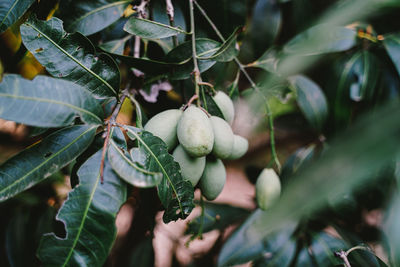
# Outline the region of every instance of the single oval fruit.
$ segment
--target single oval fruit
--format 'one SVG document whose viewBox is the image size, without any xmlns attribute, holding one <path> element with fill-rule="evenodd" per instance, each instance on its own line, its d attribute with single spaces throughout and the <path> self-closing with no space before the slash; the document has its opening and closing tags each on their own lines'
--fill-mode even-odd
<svg viewBox="0 0 400 267">
<path fill-rule="evenodd" d="M 144 131 L 145 130 L 162 139 L 166 143 L 169 150 L 173 149 L 177 144 L 177 125 L 182 115 L 183 111 L 178 109 L 171 109 L 162 112 L 154 116 L 148 121 L 144 127 Z"/>
<path fill-rule="evenodd" d="M 209 154 L 212 150 L 214 142 L 214 135 L 211 123 L 209 119 L 205 113 L 200 109 L 194 106 L 189 106 L 183 113 L 178 123 L 177 129 L 177 133 L 178 139 L 180 143 L 188 154 L 194 157 L 201 157 Z"/>
<path fill-rule="evenodd" d="M 226 181 L 226 171 L 224 166 L 221 160 L 213 158 L 207 158 L 205 168 L 199 183 L 199 186 L 203 195 L 208 200 L 212 200 L 216 199 L 221 192 L 223 188 Z"/>
<path fill-rule="evenodd" d="M 258 205 L 261 209 L 265 210 L 271 207 L 278 199 L 280 195 L 281 191 L 281 185 L 280 180 L 278 176 L 273 169 L 265 168 L 260 174 L 257 179 L 256 186 L 256 197 Z"/>
<path fill-rule="evenodd" d="M 243 137 L 238 135 L 234 135 L 233 143 L 233 147 L 231 153 L 227 159 L 232 160 L 233 160 L 237 159 L 241 157 L 247 152 L 249 144 L 247 139 Z"/>
<path fill-rule="evenodd" d="M 213 98 L 215 102 L 221 111 L 226 121 L 230 124 L 232 124 L 234 117 L 234 106 L 232 101 L 228 95 L 221 91 L 218 91 L 214 97 Z"/>
<path fill-rule="evenodd" d="M 219 117 L 215 116 L 211 116 L 210 120 L 213 128 L 214 136 L 214 143 L 212 153 L 217 157 L 221 159 L 227 159 L 231 154 L 233 146 L 234 140 L 234 135 L 230 126 L 227 122 Z"/>
<path fill-rule="evenodd" d="M 204 157 L 193 157 L 188 154 L 183 148 L 180 144 L 175 149 L 173 153 L 173 158 L 174 156 L 175 161 L 179 163 L 181 169 L 181 173 L 183 178 L 190 181 L 192 183 L 193 187 L 197 184 L 201 177 L 205 167 L 206 162 L 206 158 Z"/>
</svg>

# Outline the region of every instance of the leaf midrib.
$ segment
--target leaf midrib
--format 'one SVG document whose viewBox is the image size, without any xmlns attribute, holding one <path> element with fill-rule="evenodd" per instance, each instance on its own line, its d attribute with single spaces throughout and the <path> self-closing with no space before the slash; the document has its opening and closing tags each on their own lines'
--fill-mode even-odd
<svg viewBox="0 0 400 267">
<path fill-rule="evenodd" d="M 16 0 L 12 5 L 1 22 L 0 24 L 0 28 L 4 23 L 5 21 L 8 17 L 11 12 L 15 7 L 19 1 L 20 0 Z"/>
<path fill-rule="evenodd" d="M 55 42 L 46 34 L 32 24 L 28 22 L 25 22 L 25 24 L 31 27 L 43 36 L 50 42 L 58 49 L 68 57 L 93 76 L 105 85 L 116 95 L 117 95 L 117 93 L 111 85 L 101 77 L 81 63 L 79 60 L 74 57 L 60 46 Z"/>
<path fill-rule="evenodd" d="M 189 33 L 179 28 L 170 26 L 170 25 L 163 24 L 155 21 L 144 19 L 142 18 L 132 17 L 129 21 L 130 24 L 132 20 L 133 22 L 134 20 L 146 22 L 156 25 L 160 27 L 169 29 L 169 30 L 177 32 L 177 34 L 181 33 L 188 34 L 190 34 Z M 133 25 L 128 25 L 131 26 Z M 157 37 L 156 39 L 158 39 Z"/>
</svg>

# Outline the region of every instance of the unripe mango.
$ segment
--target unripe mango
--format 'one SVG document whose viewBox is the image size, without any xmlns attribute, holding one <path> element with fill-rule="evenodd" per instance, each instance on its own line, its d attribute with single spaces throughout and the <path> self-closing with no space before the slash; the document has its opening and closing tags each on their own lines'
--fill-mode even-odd
<svg viewBox="0 0 400 267">
<path fill-rule="evenodd" d="M 220 159 L 212 158 L 208 158 L 206 161 L 206 165 L 203 173 L 199 183 L 200 188 L 203 196 L 208 200 L 214 200 L 221 192 L 223 188 L 226 181 L 226 171 L 224 165 Z"/>
<path fill-rule="evenodd" d="M 260 174 L 257 179 L 256 186 L 256 197 L 258 205 L 261 209 L 265 210 L 271 207 L 278 199 L 280 195 L 281 191 L 281 185 L 280 180 L 278 176 L 273 169 L 265 168 Z"/>
<path fill-rule="evenodd" d="M 178 139 L 180 143 L 188 154 L 194 157 L 201 157 L 209 154 L 212 150 L 214 142 L 214 135 L 211 123 L 207 115 L 200 109 L 194 106 L 189 106 L 183 113 L 178 123 L 177 129 L 177 133 Z"/>
<path fill-rule="evenodd" d="M 178 109 L 171 109 L 162 112 L 156 115 L 149 120 L 144 127 L 145 130 L 150 132 L 154 135 L 160 138 L 167 144 L 168 150 L 172 149 L 176 146 L 177 142 L 177 125 L 179 120 L 182 115 L 183 111 Z"/>
<path fill-rule="evenodd" d="M 213 98 L 213 99 L 221 111 L 226 121 L 230 124 L 232 124 L 234 117 L 234 106 L 232 101 L 228 95 L 221 91 L 218 91 L 214 97 Z"/>
<path fill-rule="evenodd" d="M 173 153 L 173 156 L 176 162 L 178 162 L 181 168 L 181 173 L 183 178 L 190 181 L 192 183 L 193 187 L 197 184 L 201 177 L 205 167 L 206 162 L 206 158 L 204 157 L 193 157 L 188 154 L 183 148 L 180 144 L 175 149 Z"/>
<path fill-rule="evenodd" d="M 233 146 L 234 140 L 234 135 L 230 126 L 227 122 L 219 117 L 215 116 L 211 116 L 210 120 L 213 128 L 214 134 L 214 143 L 212 153 L 217 157 L 223 159 L 227 159 L 231 154 Z"/>
<path fill-rule="evenodd" d="M 233 146 L 231 153 L 227 159 L 232 160 L 233 160 L 237 159 L 241 157 L 247 152 L 249 144 L 248 143 L 247 139 L 243 137 L 238 135 L 234 135 Z"/>
</svg>

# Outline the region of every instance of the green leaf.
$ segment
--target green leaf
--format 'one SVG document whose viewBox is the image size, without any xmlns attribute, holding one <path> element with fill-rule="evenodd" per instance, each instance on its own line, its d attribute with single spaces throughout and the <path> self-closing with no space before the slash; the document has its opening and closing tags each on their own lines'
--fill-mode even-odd
<svg viewBox="0 0 400 267">
<path fill-rule="evenodd" d="M 289 81 L 294 88 L 297 95 L 297 101 L 300 108 L 304 115 L 307 119 L 311 126 L 320 131 L 324 124 L 328 114 L 328 106 L 327 101 L 323 92 L 319 86 L 315 82 L 304 76 L 300 75 L 289 77 Z"/>
<path fill-rule="evenodd" d="M 79 33 L 69 34 L 63 30 L 62 21 L 57 18 L 53 18 L 48 21 L 37 20 L 33 15 L 20 27 L 22 40 L 25 46 L 46 69 L 52 76 L 58 77 L 62 77 L 81 85 L 99 97 L 116 96 L 119 90 L 120 80 L 120 75 L 118 67 L 111 57 L 105 54 L 100 54 L 95 57 L 95 50 L 92 44 L 86 37 Z"/>
<path fill-rule="evenodd" d="M 120 55 L 113 53 L 112 56 L 128 66 L 128 67 L 137 69 L 145 73 L 145 74 L 154 75 L 160 75 L 165 74 L 165 77 L 174 64 L 170 64 L 165 62 L 152 60 L 143 58 L 137 58 L 129 56 Z"/>
<path fill-rule="evenodd" d="M 103 123 L 103 112 L 101 107 L 93 96 L 89 92 L 77 85 L 71 82 L 44 76 L 38 76 L 32 81 L 25 79 L 18 75 L 12 74 L 4 76 L 3 80 L 0 84 L 0 117 L 7 120 L 11 120 L 29 125 L 41 127 L 56 127 L 69 125 L 73 123 L 76 116 L 80 116 L 85 123 L 98 125 Z"/>
<path fill-rule="evenodd" d="M 398 222 L 400 221 L 400 195 L 398 190 L 392 200 L 392 201 L 385 217 L 387 218 L 385 222 L 384 229 L 389 243 L 391 248 L 390 255 L 392 263 L 391 267 L 392 266 L 399 266 L 400 262 L 400 230 L 398 226 Z M 399 179 L 399 176 L 395 177 Z"/>
<path fill-rule="evenodd" d="M 68 198 L 58 212 L 56 219 L 60 221 L 64 224 L 66 232 L 66 238 L 59 237 L 52 233 L 44 235 L 40 243 L 38 250 L 38 256 L 44 266 L 102 266 L 109 253 L 116 236 L 115 217 L 121 206 L 125 202 L 127 195 L 127 188 L 125 183 L 119 179 L 117 175 L 112 171 L 111 167 L 105 159 L 104 178 L 104 184 L 100 180 L 100 164 L 102 156 L 102 151 L 101 149 L 82 165 L 78 172 L 79 180 L 79 184 L 68 194 Z"/>
<path fill-rule="evenodd" d="M 342 262 L 339 257 L 335 257 L 334 253 L 342 250 L 346 251 L 348 249 L 348 245 L 342 240 L 329 235 L 323 232 L 316 234 L 312 234 L 312 238 L 313 240 L 311 244 L 311 248 L 312 254 L 319 266 L 336 266 L 341 264 Z"/>
<path fill-rule="evenodd" d="M 36 0 L 3 0 L 1 1 L 0 2 L 0 33 L 4 32 L 7 29 L 17 21 L 27 10 L 32 4 Z"/>
<path fill-rule="evenodd" d="M 400 76 L 400 33 L 395 34 L 386 35 L 385 34 L 383 43 L 385 47 L 387 52 L 392 60 Z"/>
<path fill-rule="evenodd" d="M 236 47 L 236 39 L 241 30 L 241 26 L 235 29 L 235 30 L 229 37 L 219 48 L 212 56 L 202 56 L 204 57 L 199 56 L 198 59 L 201 60 L 214 60 L 220 62 L 228 62 L 232 60 L 237 56 L 239 51 Z"/>
<path fill-rule="evenodd" d="M 228 240 L 223 247 L 218 260 L 220 266 L 225 266 L 231 264 L 240 264 L 242 258 L 251 253 L 253 247 L 257 245 L 272 232 L 276 231 L 289 224 L 297 221 L 302 217 L 320 209 L 328 199 L 336 200 L 342 195 L 349 192 L 372 177 L 371 173 L 375 173 L 392 161 L 394 156 L 400 152 L 400 141 L 398 137 L 400 130 L 400 124 L 396 122 L 400 115 L 400 103 L 396 101 L 389 105 L 366 116 L 358 121 L 352 128 L 337 137 L 321 157 L 297 172 L 286 187 L 278 203 L 267 212 L 257 211 L 251 215 L 245 222 Z M 372 128 L 370 122 L 375 122 Z M 237 247 L 238 241 L 241 246 Z"/>
<path fill-rule="evenodd" d="M 28 148 L 10 159 L 0 166 L 0 202 L 8 199 L 40 182 L 55 172 L 68 164 L 82 153 L 89 145 L 92 141 L 97 127 L 91 126 L 72 126 L 60 130 L 52 134 L 45 138 L 40 142 Z"/>
<path fill-rule="evenodd" d="M 106 52 L 112 54 L 123 55 L 124 50 L 124 46 L 127 40 L 128 41 L 131 37 L 132 36 L 127 36 L 123 38 L 122 39 L 110 41 L 99 45 L 100 49 L 101 49 Z"/>
<path fill-rule="evenodd" d="M 161 181 L 162 177 L 162 173 L 148 171 L 144 167 L 138 164 L 144 164 L 141 162 L 133 162 L 129 155 L 122 149 L 111 139 L 108 151 L 108 158 L 112 167 L 117 174 L 124 180 L 130 184 L 135 185 L 133 186 L 144 188 L 157 186 Z M 134 150 L 139 150 L 138 148 L 134 148 Z M 144 153 L 138 151 L 136 153 Z"/>
<path fill-rule="evenodd" d="M 140 266 L 147 267 L 154 266 L 154 253 L 152 236 L 146 236 L 144 239 L 137 244 L 133 252 L 130 256 L 129 261 L 129 265 L 126 265 L 131 267 L 136 266 Z"/>
<path fill-rule="evenodd" d="M 249 67 L 254 67 L 261 68 L 269 72 L 276 73 L 278 70 L 279 56 L 280 56 L 278 52 L 275 48 L 270 48 L 258 59 L 255 61 L 247 65 Z"/>
<path fill-rule="evenodd" d="M 283 180 L 286 178 L 288 178 L 298 171 L 303 165 L 310 161 L 314 157 L 315 153 L 315 144 L 314 144 L 309 145 L 309 146 L 301 148 L 297 150 L 291 155 L 289 157 L 284 164 L 282 168 L 282 171 L 280 176 Z"/>
<path fill-rule="evenodd" d="M 180 218 L 183 219 L 189 215 L 194 207 L 193 198 L 194 200 L 194 191 L 190 182 L 182 178 L 179 165 L 168 152 L 167 146 L 165 144 L 161 139 L 145 131 L 139 133 L 138 130 L 132 127 L 125 126 L 128 136 L 132 139 L 137 139 L 139 146 L 143 148 L 148 155 L 148 157 L 144 165 L 150 172 L 161 172 L 163 175 L 162 181 L 158 186 L 158 194 L 165 209 L 163 217 L 163 221 L 167 223 L 174 220 L 175 221 Z"/>
<path fill-rule="evenodd" d="M 296 241 L 292 238 L 288 239 L 281 233 L 269 237 L 266 241 L 266 248 L 263 256 L 255 261 L 252 266 L 257 267 L 272 267 L 277 266 L 282 267 L 286 267 L 290 266 L 290 264 L 296 252 Z M 270 242 L 272 238 L 272 242 Z"/>
<path fill-rule="evenodd" d="M 79 32 L 85 35 L 90 35 L 100 31 L 107 27 L 116 21 L 122 16 L 125 9 L 132 0 L 124 0 L 120 1 L 112 0 L 85 0 L 83 1 L 62 1 L 60 9 L 64 15 L 65 27 L 68 32 Z"/>
<path fill-rule="evenodd" d="M 223 119 L 224 119 L 223 113 L 215 102 L 211 95 L 210 95 L 206 92 L 205 91 L 204 87 L 202 87 L 201 94 L 201 99 L 203 106 L 206 110 L 206 111 L 212 115 L 217 116 Z"/>
<path fill-rule="evenodd" d="M 190 77 L 193 71 L 192 50 L 192 45 L 191 40 L 183 43 L 176 47 L 172 50 L 166 55 L 166 62 L 175 64 L 171 66 L 172 68 L 171 72 L 169 76 L 171 80 L 179 80 L 186 79 Z M 217 42 L 210 39 L 200 38 L 196 40 L 196 51 L 198 57 L 208 57 L 214 55 L 219 49 L 221 44 Z M 217 62 L 214 60 L 199 60 L 198 65 L 200 72 L 204 72 L 213 66 Z"/>
<path fill-rule="evenodd" d="M 345 27 L 335 26 L 327 24 L 319 24 L 299 34 L 287 43 L 283 48 L 284 53 L 306 56 L 345 51 L 353 47 L 356 43 L 356 31 Z"/>
<path fill-rule="evenodd" d="M 188 33 L 181 29 L 164 24 L 158 22 L 145 19 L 136 17 L 131 17 L 124 26 L 124 30 L 129 33 L 136 36 L 147 39 L 160 39 L 175 36 L 181 33 L 188 34 Z"/>
</svg>

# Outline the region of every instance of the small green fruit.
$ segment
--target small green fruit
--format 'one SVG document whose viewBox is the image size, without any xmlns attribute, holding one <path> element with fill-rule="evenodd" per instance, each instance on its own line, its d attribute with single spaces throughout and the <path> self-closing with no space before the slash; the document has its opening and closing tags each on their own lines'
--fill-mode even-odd
<svg viewBox="0 0 400 267">
<path fill-rule="evenodd" d="M 177 144 L 177 125 L 180 118 L 183 112 L 182 110 L 175 109 L 171 109 L 162 112 L 156 115 L 149 120 L 144 127 L 145 130 L 150 132 L 154 135 L 160 138 L 167 144 L 168 150 L 173 149 Z"/>
<path fill-rule="evenodd" d="M 273 169 L 265 168 L 258 177 L 256 184 L 256 197 L 258 205 L 261 209 L 265 210 L 271 207 L 278 199 L 280 195 L 281 191 L 281 187 L 280 180 L 278 176 Z"/>
<path fill-rule="evenodd" d="M 215 102 L 221 111 L 226 121 L 230 124 L 232 124 L 234 117 L 234 106 L 232 101 L 228 95 L 221 91 L 218 91 L 214 97 L 213 98 Z"/>
<path fill-rule="evenodd" d="M 206 162 L 206 158 L 204 157 L 192 157 L 185 151 L 181 145 L 178 145 L 175 149 L 173 153 L 173 156 L 176 162 L 178 162 L 181 168 L 181 173 L 183 178 L 190 181 L 192 183 L 193 187 L 197 184 L 201 177 L 205 167 Z"/>
<path fill-rule="evenodd" d="M 214 116 L 213 115 L 210 119 L 213 128 L 214 134 L 214 143 L 212 153 L 217 157 L 223 159 L 227 159 L 231 154 L 233 146 L 234 140 L 234 135 L 230 126 L 226 121 L 218 117 Z"/>
<path fill-rule="evenodd" d="M 203 173 L 199 183 L 199 186 L 203 195 L 208 200 L 214 200 L 221 192 L 223 188 L 226 181 L 226 171 L 224 165 L 220 159 L 212 159 L 208 158 L 206 161 L 206 165 Z"/>
<path fill-rule="evenodd" d="M 212 151 L 214 140 L 214 135 L 211 123 L 209 119 L 205 113 L 200 109 L 194 106 L 189 106 L 183 113 L 178 123 L 177 129 L 177 133 L 178 139 L 180 143 L 188 154 L 194 157 L 200 157 L 204 156 L 208 154 Z"/>
<path fill-rule="evenodd" d="M 232 160 L 233 160 L 237 159 L 241 157 L 247 152 L 249 144 L 248 143 L 247 139 L 242 137 L 243 136 L 235 135 L 234 134 L 233 147 L 231 153 L 227 159 Z"/>
</svg>

